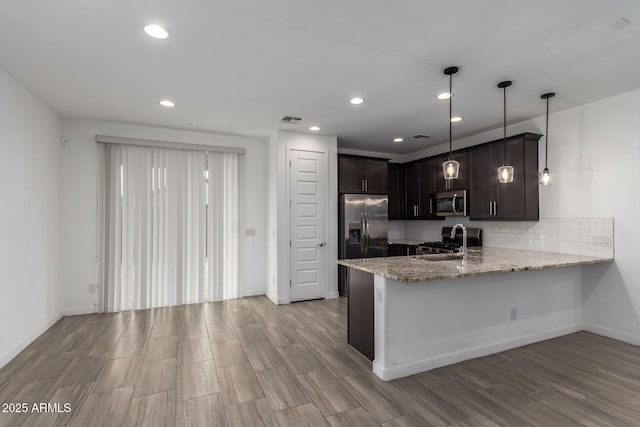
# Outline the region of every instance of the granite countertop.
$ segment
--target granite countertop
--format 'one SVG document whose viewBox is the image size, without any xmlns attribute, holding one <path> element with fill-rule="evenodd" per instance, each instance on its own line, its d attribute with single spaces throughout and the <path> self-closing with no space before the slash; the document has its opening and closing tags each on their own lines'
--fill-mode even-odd
<svg viewBox="0 0 640 427">
<path fill-rule="evenodd" d="M 461 258 L 447 254 L 425 255 L 338 260 L 339 264 L 378 275 L 404 283 L 412 283 L 447 279 L 523 271 L 548 269 L 606 262 L 612 262 L 614 258 L 609 258 L 531 251 L 485 247 L 481 249 L 469 249 L 467 265 L 463 265 Z"/>
</svg>

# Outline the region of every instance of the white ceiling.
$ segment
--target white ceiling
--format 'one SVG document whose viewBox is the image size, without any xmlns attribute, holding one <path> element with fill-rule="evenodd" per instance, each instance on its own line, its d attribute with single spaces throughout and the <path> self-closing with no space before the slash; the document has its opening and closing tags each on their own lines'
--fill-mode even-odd
<svg viewBox="0 0 640 427">
<path fill-rule="evenodd" d="M 130 1 L 103 0 L 0 0 L 0 64 L 64 117 L 109 120 L 186 129 L 265 136 L 274 128 L 308 132 L 309 125 L 318 124 L 323 134 L 337 135 L 340 147 L 402 154 L 448 140 L 448 103 L 434 97 L 448 87 L 448 78 L 441 72 L 446 66 L 459 65 L 460 71 L 454 78 L 454 114 L 465 118 L 454 126 L 454 139 L 499 126 L 502 122 L 502 90 L 495 85 L 506 78 L 515 81 L 507 94 L 509 123 L 544 115 L 545 104 L 539 95 L 554 90 L 558 96 L 550 101 L 552 112 L 640 88 L 640 2 L 636 0 L 444 0 L 320 0 L 179 0 Z M 146 23 L 162 23 L 173 35 L 166 42 L 148 38 L 141 29 Z M 430 140 L 393 144 L 392 137 L 431 134 Z M 304 117 L 298 126 L 278 122 L 284 114 Z M 356 94 L 366 98 L 366 103 L 355 108 L 347 100 Z M 178 106 L 170 110 L 157 104 L 163 97 L 173 99 Z M 618 30 L 611 25 L 624 17 L 632 23 Z"/>
</svg>

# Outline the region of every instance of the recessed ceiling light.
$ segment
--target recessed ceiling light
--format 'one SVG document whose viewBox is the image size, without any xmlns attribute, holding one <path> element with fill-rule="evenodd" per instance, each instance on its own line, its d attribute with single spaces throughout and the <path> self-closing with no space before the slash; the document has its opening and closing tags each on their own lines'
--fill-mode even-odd
<svg viewBox="0 0 640 427">
<path fill-rule="evenodd" d="M 170 35 L 169 31 L 162 27 L 158 25 L 154 24 L 149 24 L 144 27 L 144 30 L 146 34 L 154 38 L 159 39 L 167 39 Z"/>
<path fill-rule="evenodd" d="M 437 95 L 437 99 L 442 100 L 449 99 L 452 95 L 452 94 L 448 92 L 444 92 Z"/>
<path fill-rule="evenodd" d="M 451 122 L 457 122 L 462 121 L 462 117 L 456 116 L 451 118 Z"/>
<path fill-rule="evenodd" d="M 320 129 L 320 127 L 316 126 L 311 126 L 309 129 L 309 130 L 314 131 L 319 131 Z"/>
<path fill-rule="evenodd" d="M 175 105 L 175 103 L 169 100 L 161 100 L 160 103 L 162 106 L 169 107 L 174 107 Z"/>
<path fill-rule="evenodd" d="M 400 143 L 398 142 L 403 142 L 403 138 L 398 137 L 400 138 L 395 138 L 394 137 L 393 142 Z"/>
<path fill-rule="evenodd" d="M 349 102 L 353 105 L 359 105 L 364 103 L 365 101 L 363 98 L 359 97 L 353 97 Z"/>
</svg>

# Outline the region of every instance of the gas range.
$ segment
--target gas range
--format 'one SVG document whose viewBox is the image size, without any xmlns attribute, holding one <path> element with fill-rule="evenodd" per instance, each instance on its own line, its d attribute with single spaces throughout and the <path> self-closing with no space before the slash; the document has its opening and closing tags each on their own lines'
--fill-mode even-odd
<svg viewBox="0 0 640 427">
<path fill-rule="evenodd" d="M 443 227 L 441 234 L 442 236 L 442 241 L 425 242 L 417 246 L 417 254 L 442 253 L 457 253 L 462 245 L 462 229 L 457 229 L 455 239 L 450 238 L 452 227 Z M 482 246 L 482 230 L 478 228 L 467 228 L 467 247 L 478 247 Z"/>
<path fill-rule="evenodd" d="M 436 254 L 441 253 L 453 253 L 458 252 L 461 245 L 460 243 L 432 241 L 434 242 L 425 242 L 419 245 L 418 244 L 417 253 L 434 253 Z"/>
</svg>

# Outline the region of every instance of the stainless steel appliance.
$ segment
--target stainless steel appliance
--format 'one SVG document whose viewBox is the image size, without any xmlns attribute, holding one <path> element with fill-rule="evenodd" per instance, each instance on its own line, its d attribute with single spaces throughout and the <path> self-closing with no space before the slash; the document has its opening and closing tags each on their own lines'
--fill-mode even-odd
<svg viewBox="0 0 640 427">
<path fill-rule="evenodd" d="M 386 257 L 388 253 L 388 197 L 384 195 L 343 194 L 340 199 L 339 216 L 339 259 L 367 258 L 372 257 Z M 347 268 L 339 265 L 339 291 L 341 295 L 347 295 Z"/>
<path fill-rule="evenodd" d="M 426 242 L 417 246 L 416 254 L 443 253 L 454 253 L 458 252 L 462 243 L 462 230 L 458 229 L 454 238 L 452 240 L 451 235 L 452 227 L 443 227 L 441 234 L 442 236 L 442 241 Z M 478 228 L 467 228 L 467 247 L 482 247 L 482 229 Z"/>
<path fill-rule="evenodd" d="M 456 191 L 437 192 L 435 198 L 436 216 L 444 217 L 449 216 L 467 216 L 467 190 L 458 190 Z"/>
</svg>

